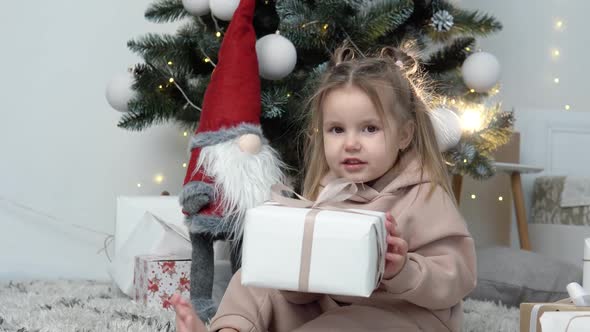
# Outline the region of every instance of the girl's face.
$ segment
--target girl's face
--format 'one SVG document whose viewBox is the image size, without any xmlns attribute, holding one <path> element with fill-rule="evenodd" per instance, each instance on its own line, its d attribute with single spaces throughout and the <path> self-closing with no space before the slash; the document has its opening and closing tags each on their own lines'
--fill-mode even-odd
<svg viewBox="0 0 590 332">
<path fill-rule="evenodd" d="M 413 126 L 408 125 L 399 130 L 400 126 L 394 120 L 392 123 L 394 128 L 388 129 L 379 115 L 369 96 L 355 86 L 349 86 L 336 89 L 327 94 L 322 104 L 323 120 L 323 141 L 326 160 L 330 170 L 338 176 L 358 183 L 371 181 L 380 177 L 393 167 L 400 149 L 406 148 L 411 141 L 413 133 Z"/>
</svg>

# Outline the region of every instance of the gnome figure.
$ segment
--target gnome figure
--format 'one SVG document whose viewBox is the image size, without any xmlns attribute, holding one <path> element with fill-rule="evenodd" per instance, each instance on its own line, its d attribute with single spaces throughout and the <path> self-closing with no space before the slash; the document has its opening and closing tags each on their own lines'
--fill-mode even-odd
<svg viewBox="0 0 590 332">
<path fill-rule="evenodd" d="M 193 306 L 201 318 L 206 321 L 216 313 L 216 305 L 212 299 L 214 275 L 214 263 L 213 242 L 228 239 L 231 246 L 231 265 L 234 272 L 240 267 L 241 244 L 244 217 L 247 209 L 257 206 L 270 198 L 270 186 L 278 182 L 284 182 L 283 167 L 277 152 L 270 147 L 262 132 L 260 125 L 261 104 L 259 71 L 255 47 L 256 39 L 252 22 L 255 8 L 255 0 L 241 0 L 226 33 L 219 52 L 218 61 L 205 94 L 198 128 L 190 143 L 191 154 L 182 192 L 179 198 L 189 231 L 192 244 L 192 261 L 190 279 L 190 295 Z"/>
</svg>

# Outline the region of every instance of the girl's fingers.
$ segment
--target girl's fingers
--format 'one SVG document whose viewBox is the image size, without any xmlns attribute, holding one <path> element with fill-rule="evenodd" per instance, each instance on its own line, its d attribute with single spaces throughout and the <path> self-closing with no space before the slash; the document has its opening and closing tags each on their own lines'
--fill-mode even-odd
<svg viewBox="0 0 590 332">
<path fill-rule="evenodd" d="M 389 253 L 393 253 L 402 254 L 407 252 L 408 248 L 407 242 L 402 239 L 398 237 L 388 236 L 387 238 L 387 242 L 388 246 L 387 251 Z"/>
<path fill-rule="evenodd" d="M 385 259 L 386 257 L 386 261 L 390 262 L 390 263 L 395 265 L 400 264 L 402 264 L 405 258 L 403 256 L 395 254 L 387 253 Z"/>
<path fill-rule="evenodd" d="M 395 227 L 396 225 L 397 227 L 397 222 L 389 210 L 388 212 L 387 210 L 386 215 L 386 220 L 387 220 L 393 223 Z"/>
</svg>

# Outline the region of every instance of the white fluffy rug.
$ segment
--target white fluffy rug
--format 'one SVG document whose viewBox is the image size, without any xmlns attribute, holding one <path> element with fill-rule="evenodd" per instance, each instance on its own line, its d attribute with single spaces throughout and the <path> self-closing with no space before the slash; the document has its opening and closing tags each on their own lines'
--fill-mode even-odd
<svg viewBox="0 0 590 332">
<path fill-rule="evenodd" d="M 162 331 L 175 331 L 174 316 L 173 312 L 145 307 L 132 302 L 110 284 L 90 281 L 36 281 L 34 282 L 8 282 L 0 283 L 0 331 L 33 332 L 31 331 L 54 332 L 127 331 L 133 332 Z M 519 332 L 519 312 L 517 308 L 508 308 L 489 302 L 467 300 L 464 305 L 465 317 L 464 332 L 488 331 Z"/>
</svg>

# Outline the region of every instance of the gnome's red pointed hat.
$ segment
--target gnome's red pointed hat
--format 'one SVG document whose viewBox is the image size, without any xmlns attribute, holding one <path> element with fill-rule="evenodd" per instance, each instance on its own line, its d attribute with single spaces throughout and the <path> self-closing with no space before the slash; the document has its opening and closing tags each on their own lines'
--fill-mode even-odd
<svg viewBox="0 0 590 332">
<path fill-rule="evenodd" d="M 261 111 L 260 82 L 258 64 L 255 46 L 256 38 L 252 22 L 255 9 L 255 0 L 242 0 L 233 16 L 220 48 L 217 65 L 212 74 L 210 82 L 205 93 L 199 125 L 195 135 L 190 142 L 191 156 L 184 182 L 183 190 L 180 196 L 180 202 L 183 207 L 183 212 L 188 215 L 198 212 L 205 215 L 209 214 L 213 217 L 219 214 L 218 203 L 213 204 L 202 210 L 204 200 L 199 198 L 205 193 L 211 200 L 213 196 L 213 181 L 200 169 L 196 170 L 201 148 L 234 139 L 245 134 L 256 134 L 263 140 L 259 117 Z"/>
</svg>

